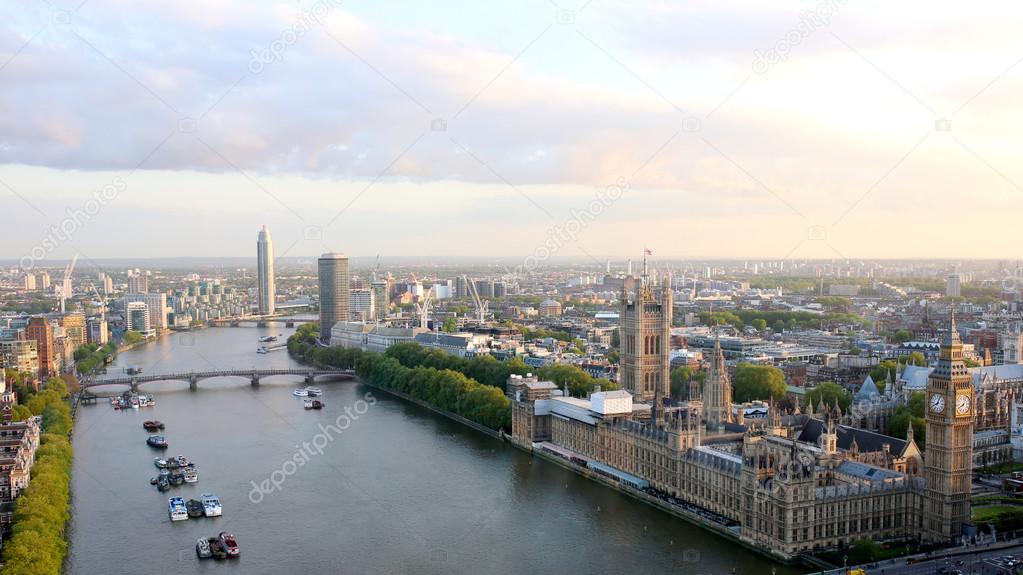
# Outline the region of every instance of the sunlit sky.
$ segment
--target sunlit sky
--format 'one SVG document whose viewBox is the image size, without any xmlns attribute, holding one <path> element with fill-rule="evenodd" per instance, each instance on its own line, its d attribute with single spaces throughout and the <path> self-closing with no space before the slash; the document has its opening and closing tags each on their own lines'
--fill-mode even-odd
<svg viewBox="0 0 1023 575">
<path fill-rule="evenodd" d="M 253 255 L 260 225 L 270 225 L 279 255 L 306 256 L 333 249 L 355 255 L 528 255 L 542 246 L 557 256 L 639 255 L 646 245 L 660 255 L 697 257 L 816 258 L 900 257 L 1017 258 L 1023 189 L 1021 88 L 1023 84 L 1023 6 L 1008 1 L 967 7 L 957 3 L 856 1 L 647 2 L 618 0 L 406 1 L 24 0 L 0 6 L 0 258 L 143 257 Z M 88 203 L 96 191 L 113 183 L 121 187 L 100 205 Z M 51 242 L 51 225 L 73 231 Z"/>
</svg>

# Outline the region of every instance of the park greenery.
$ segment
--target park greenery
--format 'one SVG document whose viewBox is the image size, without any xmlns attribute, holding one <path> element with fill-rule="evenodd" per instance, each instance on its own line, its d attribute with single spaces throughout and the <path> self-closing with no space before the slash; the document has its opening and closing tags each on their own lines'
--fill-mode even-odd
<svg viewBox="0 0 1023 575">
<path fill-rule="evenodd" d="M 311 363 L 343 369 L 354 369 L 359 376 L 374 385 L 399 391 L 442 410 L 446 410 L 491 428 L 510 430 L 510 403 L 503 391 L 510 376 L 534 373 L 543 380 L 552 381 L 560 387 L 567 386 L 571 395 L 584 396 L 599 386 L 602 390 L 617 389 L 609 380 L 596 379 L 575 366 L 559 365 L 530 368 L 518 358 L 502 361 L 488 355 L 471 358 L 456 357 L 439 350 L 425 348 L 415 343 L 394 344 L 383 354 L 339 347 L 318 347 L 315 341 L 318 328 L 317 324 L 305 324 L 288 341 L 288 349 L 293 357 Z"/>
<path fill-rule="evenodd" d="M 42 416 L 42 434 L 29 485 L 15 501 L 13 536 L 4 544 L 3 557 L 6 564 L 3 573 L 11 575 L 59 575 L 67 552 L 67 544 L 64 534 L 66 523 L 70 516 L 70 481 L 72 450 L 69 440 L 73 422 L 70 413 L 67 382 L 59 378 L 49 378 L 39 393 L 33 392 L 21 397 L 23 404 L 16 407 L 15 419 L 23 419 L 32 416 Z M 24 408 L 28 411 L 20 411 L 16 408 Z"/>
<path fill-rule="evenodd" d="M 751 326 L 761 331 L 769 325 L 774 331 L 779 332 L 785 329 L 792 330 L 797 328 L 818 329 L 843 325 L 865 325 L 866 320 L 858 315 L 844 312 L 826 312 L 821 314 L 804 311 L 766 311 L 748 309 L 729 311 L 708 311 L 700 312 L 699 316 L 701 323 L 708 326 L 723 325 L 730 325 L 740 331 L 747 326 Z"/>
<path fill-rule="evenodd" d="M 118 346 L 113 342 L 109 342 L 102 346 L 93 343 L 81 345 L 74 353 L 74 357 L 77 371 L 82 374 L 88 374 L 105 364 L 106 358 L 114 355 Z"/>
<path fill-rule="evenodd" d="M 140 333 L 136 331 L 125 331 L 120 342 L 124 345 L 130 345 L 138 343 L 144 340 L 144 336 Z"/>
<path fill-rule="evenodd" d="M 740 363 L 736 367 L 732 377 L 733 391 L 733 400 L 738 403 L 743 403 L 756 400 L 785 400 L 787 389 L 784 373 L 776 367 L 763 365 L 755 365 L 748 363 Z"/>
<path fill-rule="evenodd" d="M 516 326 L 522 335 L 524 341 L 529 341 L 550 338 L 561 341 L 568 342 L 572 342 L 573 338 L 568 332 L 562 331 L 555 331 L 543 329 L 531 329 L 521 325 Z"/>
</svg>

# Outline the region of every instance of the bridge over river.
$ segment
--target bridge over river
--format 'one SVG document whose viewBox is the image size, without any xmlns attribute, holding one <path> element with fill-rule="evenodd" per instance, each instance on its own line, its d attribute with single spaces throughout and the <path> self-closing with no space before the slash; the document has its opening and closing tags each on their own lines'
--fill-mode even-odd
<svg viewBox="0 0 1023 575">
<path fill-rule="evenodd" d="M 124 377 L 89 380 L 82 383 L 81 388 L 84 394 L 93 395 L 98 388 L 113 386 L 129 387 L 133 391 L 137 391 L 140 386 L 147 383 L 161 381 L 180 381 L 189 383 L 189 389 L 195 391 L 198 387 L 198 382 L 207 379 L 225 377 L 240 377 L 249 379 L 253 386 L 259 385 L 261 379 L 269 377 L 282 376 L 302 376 L 306 383 L 312 383 L 319 377 L 330 377 L 347 380 L 355 379 L 355 373 L 351 370 L 308 368 L 293 368 L 291 369 L 251 369 L 196 371 L 159 374 L 140 374 Z"/>
</svg>

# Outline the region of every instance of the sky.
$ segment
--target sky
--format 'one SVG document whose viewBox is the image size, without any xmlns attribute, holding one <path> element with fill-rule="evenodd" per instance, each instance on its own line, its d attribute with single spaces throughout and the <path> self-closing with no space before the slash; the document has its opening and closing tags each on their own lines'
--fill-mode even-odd
<svg viewBox="0 0 1023 575">
<path fill-rule="evenodd" d="M 22 0 L 0 4 L 0 256 L 29 266 L 72 257 L 254 256 L 257 232 L 269 224 L 278 256 L 309 256 L 332 250 L 357 255 L 602 257 L 642 254 L 644 248 L 672 257 L 835 258 L 1016 258 L 1023 193 L 1023 164 L 1020 160 L 1023 4 L 1000 1 L 965 9 L 953 3 L 856 1 L 649 1 L 623 0 L 409 1 Z"/>
</svg>

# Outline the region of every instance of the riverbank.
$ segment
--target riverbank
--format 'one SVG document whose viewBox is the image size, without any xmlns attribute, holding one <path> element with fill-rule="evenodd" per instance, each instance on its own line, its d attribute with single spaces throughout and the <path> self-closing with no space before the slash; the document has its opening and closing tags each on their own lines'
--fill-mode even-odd
<svg viewBox="0 0 1023 575">
<path fill-rule="evenodd" d="M 668 503 L 640 490 L 631 488 L 548 454 L 533 449 L 531 445 L 522 445 L 513 441 L 509 441 L 516 447 L 533 455 L 554 463 L 564 468 L 674 516 L 772 560 L 787 565 L 801 564 L 801 559 L 779 554 L 770 549 L 760 547 L 742 539 L 738 527 L 730 527 L 706 518 L 695 511 L 691 511 Z M 360 383 L 425 408 L 437 414 L 494 438 L 505 440 L 510 439 L 501 430 L 490 428 L 448 410 L 443 409 L 403 391 L 376 383 L 370 378 L 360 374 Z M 292 359 L 309 363 L 317 367 L 334 368 L 339 366 L 314 360 L 308 361 L 304 353 Z M 352 365 L 346 367 L 355 367 L 359 365 L 358 350 L 346 350 L 352 357 L 347 359 Z"/>
</svg>

